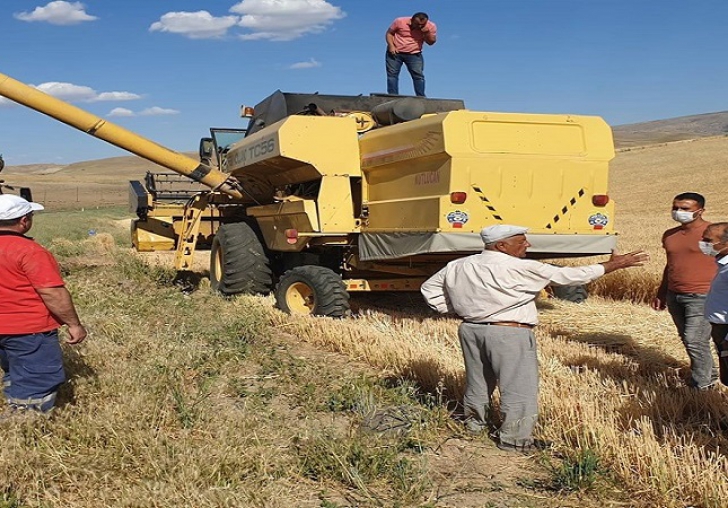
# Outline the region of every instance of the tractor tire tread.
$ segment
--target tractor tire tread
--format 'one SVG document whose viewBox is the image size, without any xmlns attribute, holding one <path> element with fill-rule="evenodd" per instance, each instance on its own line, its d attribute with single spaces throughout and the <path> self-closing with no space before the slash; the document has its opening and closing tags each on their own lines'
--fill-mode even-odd
<svg viewBox="0 0 728 508">
<path fill-rule="evenodd" d="M 314 265 L 305 265 L 296 267 L 284 273 L 280 279 L 275 291 L 278 308 L 286 312 L 291 312 L 285 301 L 285 292 L 290 285 L 297 282 L 303 282 L 313 289 L 316 303 L 312 313 L 315 315 L 339 318 L 350 315 L 349 295 L 340 276 L 330 269 Z"/>
</svg>

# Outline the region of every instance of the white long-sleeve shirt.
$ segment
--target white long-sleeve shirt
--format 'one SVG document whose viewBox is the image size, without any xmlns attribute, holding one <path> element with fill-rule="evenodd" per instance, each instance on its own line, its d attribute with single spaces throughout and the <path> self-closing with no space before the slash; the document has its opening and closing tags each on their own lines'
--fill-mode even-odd
<svg viewBox="0 0 728 508">
<path fill-rule="evenodd" d="M 717 261 L 718 265 L 718 272 L 712 282 L 705 303 L 705 317 L 709 322 L 717 324 L 728 324 L 728 257 L 724 257 Z"/>
<path fill-rule="evenodd" d="M 528 259 L 523 259 L 496 251 L 485 250 L 481 253 L 458 259 L 449 263 L 422 285 L 421 292 L 430 307 L 441 313 L 454 312 L 466 321 L 476 323 L 505 321 L 536 325 L 538 318 L 535 300 L 541 290 L 551 283 L 564 286 L 586 284 L 604 275 L 604 267 L 600 264 L 578 267 L 559 267 Z"/>
</svg>

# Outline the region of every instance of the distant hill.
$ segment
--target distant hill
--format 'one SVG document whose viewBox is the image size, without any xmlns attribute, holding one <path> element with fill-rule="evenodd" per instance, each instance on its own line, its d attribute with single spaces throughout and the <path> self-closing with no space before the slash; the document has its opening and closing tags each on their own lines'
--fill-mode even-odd
<svg viewBox="0 0 728 508">
<path fill-rule="evenodd" d="M 73 174 L 82 179 L 86 177 L 96 177 L 94 181 L 98 181 L 98 177 L 107 177 L 112 181 L 122 179 L 135 179 L 142 178 L 147 171 L 158 172 L 168 171 L 158 165 L 136 156 L 125 156 L 78 162 L 66 165 L 50 164 L 37 164 L 6 166 L 2 176 L 17 175 L 44 175 L 59 174 L 64 175 Z M 182 152 L 195 160 L 199 157 L 193 152 Z"/>
<path fill-rule="evenodd" d="M 613 126 L 615 144 L 616 148 L 625 148 L 650 145 L 669 142 L 717 136 L 728 136 L 728 111 L 686 116 L 654 121 L 623 125 Z"/>
</svg>

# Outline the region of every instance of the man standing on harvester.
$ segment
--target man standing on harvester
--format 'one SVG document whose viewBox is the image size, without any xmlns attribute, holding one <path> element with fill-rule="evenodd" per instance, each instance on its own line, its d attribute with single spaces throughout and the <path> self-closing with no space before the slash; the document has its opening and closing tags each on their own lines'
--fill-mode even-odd
<svg viewBox="0 0 728 508">
<path fill-rule="evenodd" d="M 436 25 L 430 21 L 428 15 L 423 12 L 417 12 L 411 18 L 403 17 L 395 19 L 386 33 L 387 50 L 386 55 L 387 93 L 393 95 L 399 95 L 399 74 L 403 63 L 407 68 L 413 81 L 415 95 L 425 97 L 424 61 L 422 53 L 423 43 L 430 45 L 435 44 L 437 33 Z"/>
</svg>

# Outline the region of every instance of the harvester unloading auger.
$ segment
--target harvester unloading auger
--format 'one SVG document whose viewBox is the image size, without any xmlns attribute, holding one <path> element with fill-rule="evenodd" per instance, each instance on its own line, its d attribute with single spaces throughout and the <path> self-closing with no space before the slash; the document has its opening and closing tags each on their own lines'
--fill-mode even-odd
<svg viewBox="0 0 728 508">
<path fill-rule="evenodd" d="M 348 314 L 350 291 L 416 291 L 424 280 L 454 258 L 483 250 L 478 231 L 486 225 L 507 223 L 529 227 L 529 257 L 553 258 L 607 254 L 617 245 L 613 227 L 614 207 L 607 194 L 608 164 L 614 156 L 611 128 L 599 117 L 500 113 L 467 111 L 462 101 L 379 95 L 343 96 L 276 92 L 256 106 L 246 129 L 211 129 L 212 136 L 200 142 L 200 163 L 171 151 L 101 119 L 0 75 L 0 94 L 216 189 L 212 192 L 164 190 L 162 184 L 174 181 L 167 174 L 148 174 L 145 182 L 130 181 L 130 203 L 138 218 L 132 225 L 132 243 L 138 251 L 176 250 L 176 269 L 189 271 L 196 247 L 209 247 L 211 288 L 224 294 L 275 292 L 278 307 L 288 312 L 339 317 Z"/>
</svg>

